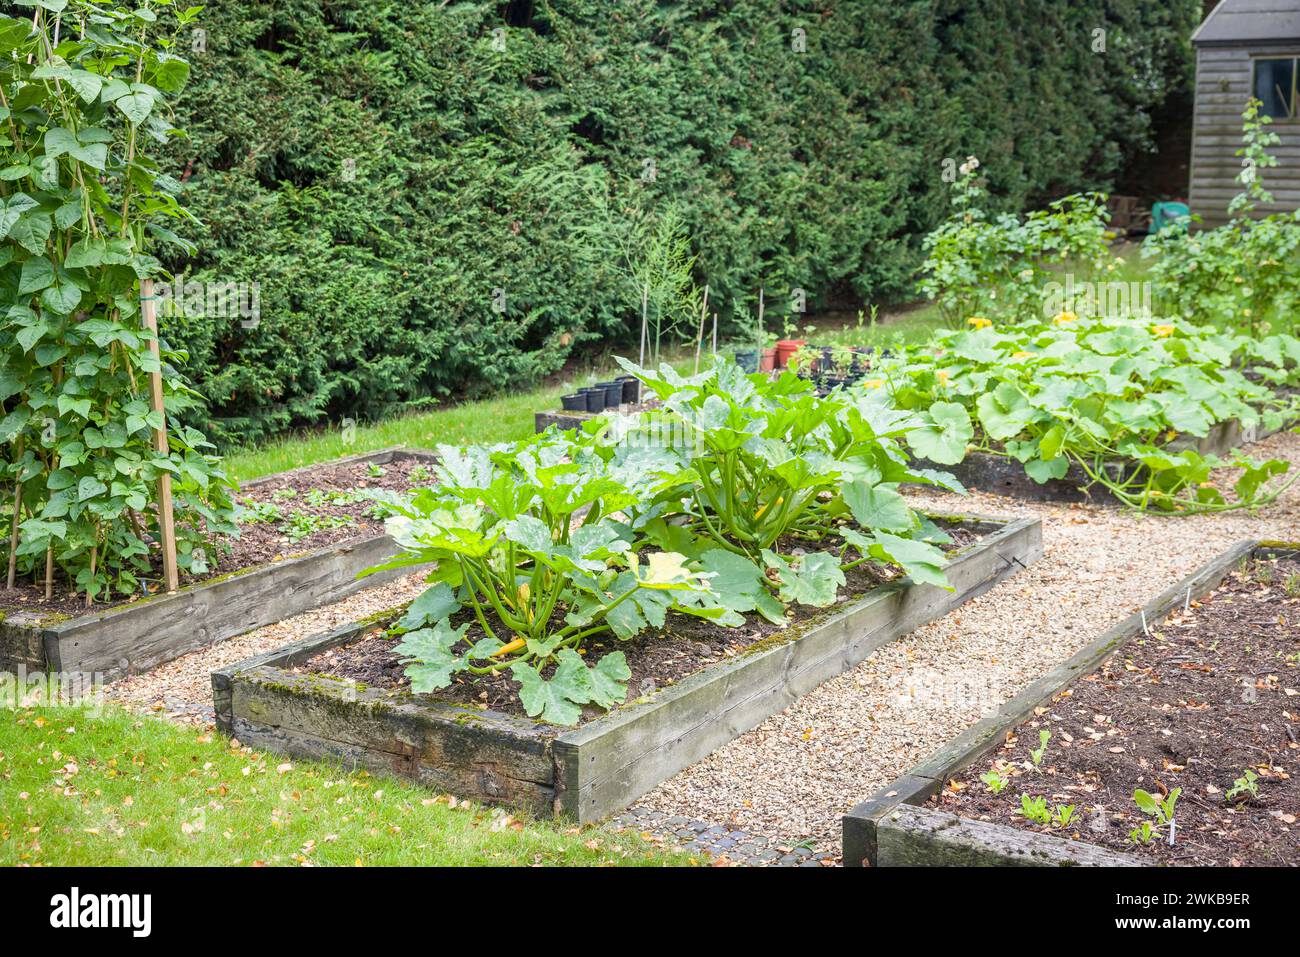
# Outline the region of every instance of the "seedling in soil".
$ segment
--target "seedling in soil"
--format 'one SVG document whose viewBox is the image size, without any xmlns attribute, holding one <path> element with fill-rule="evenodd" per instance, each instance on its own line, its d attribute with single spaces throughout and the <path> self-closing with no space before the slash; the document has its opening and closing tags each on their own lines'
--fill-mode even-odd
<svg viewBox="0 0 1300 957">
<path fill-rule="evenodd" d="M 1052 823 L 1057 827 L 1063 829 L 1068 827 L 1075 818 L 1076 805 L 1057 805 L 1052 815 Z"/>
<path fill-rule="evenodd" d="M 367 467 L 369 476 L 373 478 L 380 478 L 386 475 L 386 469 L 379 465 L 378 464 L 370 463 Z"/>
<path fill-rule="evenodd" d="M 415 465 L 408 473 L 408 478 L 411 483 L 416 484 L 424 484 L 432 481 L 432 475 L 428 469 L 422 465 Z"/>
<path fill-rule="evenodd" d="M 237 514 L 238 524 L 273 523 L 281 521 L 284 514 L 275 502 L 257 502 L 249 497 L 240 504 Z"/>
<path fill-rule="evenodd" d="M 1286 596 L 1290 598 L 1300 598 L 1300 573 L 1296 573 L 1288 576 L 1284 582 L 1283 589 Z"/>
<path fill-rule="evenodd" d="M 1021 805 L 1019 813 L 1029 821 L 1042 825 L 1049 825 L 1052 821 L 1052 815 L 1047 806 L 1047 800 L 1043 797 L 1032 797 L 1022 794 L 1020 798 Z"/>
<path fill-rule="evenodd" d="M 1144 820 L 1136 827 L 1130 831 L 1129 840 L 1130 844 L 1148 844 L 1154 836 L 1155 831 L 1150 821 Z"/>
<path fill-rule="evenodd" d="M 1169 843 L 1173 846 L 1175 839 L 1175 806 L 1182 789 L 1174 787 L 1162 801 L 1143 789 L 1135 789 L 1133 798 L 1139 809 L 1153 820 L 1144 822 L 1130 834 L 1130 841 L 1136 843 L 1134 839 L 1136 834 L 1141 843 L 1148 843 L 1159 829 L 1166 828 L 1169 835 Z"/>
<path fill-rule="evenodd" d="M 1258 775 L 1250 769 L 1245 769 L 1242 776 L 1234 780 L 1233 787 L 1228 790 L 1225 795 L 1225 800 L 1230 802 L 1245 794 L 1243 802 L 1259 798 L 1260 789 L 1257 783 Z"/>
<path fill-rule="evenodd" d="M 278 501 L 283 501 L 295 498 L 297 495 L 297 490 L 293 488 L 283 488 L 272 492 L 272 498 Z"/>
<path fill-rule="evenodd" d="M 1037 749 L 1033 749 L 1029 752 L 1034 768 L 1039 769 L 1044 758 L 1047 744 L 1051 737 L 1051 731 L 1042 728 L 1039 735 L 1040 745 Z"/>
<path fill-rule="evenodd" d="M 991 793 L 998 794 L 1004 789 L 1010 779 L 995 769 L 986 772 L 980 776 L 980 780 L 986 785 Z"/>
<path fill-rule="evenodd" d="M 339 527 L 349 524 L 350 518 L 339 516 L 320 516 L 302 512 L 295 512 L 290 514 L 282 525 L 282 529 L 292 543 L 308 538 L 317 532 L 326 529 Z"/>
</svg>

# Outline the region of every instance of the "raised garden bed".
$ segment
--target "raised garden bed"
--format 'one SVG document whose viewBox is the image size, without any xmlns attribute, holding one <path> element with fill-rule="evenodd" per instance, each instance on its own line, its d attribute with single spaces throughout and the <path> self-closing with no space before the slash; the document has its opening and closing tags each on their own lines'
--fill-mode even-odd
<svg viewBox="0 0 1300 957">
<path fill-rule="evenodd" d="M 1040 484 L 1027 475 L 1022 464 L 1015 459 L 979 451 L 968 454 L 958 465 L 942 465 L 922 461 L 925 466 L 950 472 L 967 488 L 1032 501 L 1077 502 L 1114 501 L 1109 491 L 1102 487 L 1087 488 L 1092 482 L 1080 466 L 1072 464 L 1065 477 Z M 1218 424 L 1203 438 L 1192 440 L 1183 438 L 1175 439 L 1168 447 L 1175 451 L 1190 446 L 1203 455 L 1224 455 L 1235 449 L 1261 440 L 1283 429 L 1244 428 L 1236 418 Z M 1109 466 L 1109 474 L 1117 478 L 1129 468 L 1125 463 L 1117 462 Z"/>
<path fill-rule="evenodd" d="M 541 815 L 564 815 L 587 823 L 624 807 L 665 779 L 778 712 L 821 683 L 853 667 L 878 648 L 995 585 L 1042 554 L 1041 526 L 1037 519 L 1008 520 L 961 516 L 952 520 L 976 539 L 953 554 L 948 573 L 954 592 L 898 578 L 737 650 L 722 649 L 702 657 L 713 659 L 665 687 L 642 685 L 632 691 L 641 696 L 570 730 L 447 696 L 416 695 L 400 688 L 374 686 L 326 673 L 329 653 L 365 642 L 399 613 L 354 623 L 212 674 L 218 726 L 242 741 L 300 756 L 331 756 L 369 769 L 407 775 L 467 798 L 519 806 Z"/>
<path fill-rule="evenodd" d="M 1300 864 L 1300 790 L 1292 776 L 1300 737 L 1297 623 L 1300 618 L 1300 545 L 1244 541 L 1156 598 L 849 813 L 842 822 L 845 866 L 969 865 Z M 1173 810 L 1175 838 L 1135 801 L 1138 788 L 1162 800 L 1175 788 L 1182 789 Z M 1023 813 L 1020 796 L 1045 799 L 1048 812 L 1073 805 L 1069 820 L 1032 821 Z M 1239 780 L 1252 782 L 1258 793 L 1229 794 Z M 1144 823 L 1156 825 L 1145 837 L 1137 831 Z"/>
<path fill-rule="evenodd" d="M 170 593 L 94 605 L 88 612 L 80 600 L 58 597 L 46 602 L 42 589 L 29 585 L 0 595 L 0 669 L 92 674 L 105 680 L 144 671 L 193 650 L 340 599 L 353 592 L 401 576 L 402 570 L 391 570 L 360 581 L 357 574 L 392 557 L 397 549 L 383 532 L 382 522 L 366 516 L 364 502 L 351 503 L 335 493 L 360 486 L 383 487 L 412 469 L 430 466 L 436 457 L 430 452 L 392 448 L 261 478 L 242 485 L 239 498 L 246 508 L 273 506 L 281 519 L 250 522 L 229 553 L 214 556 L 210 574 Z"/>
</svg>

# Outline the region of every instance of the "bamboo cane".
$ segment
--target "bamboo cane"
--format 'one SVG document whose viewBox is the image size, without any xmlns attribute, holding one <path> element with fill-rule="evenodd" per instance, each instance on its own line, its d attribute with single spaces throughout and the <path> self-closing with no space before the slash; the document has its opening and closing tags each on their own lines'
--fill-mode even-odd
<svg viewBox="0 0 1300 957">
<path fill-rule="evenodd" d="M 16 552 L 19 540 L 19 525 L 22 508 L 22 500 L 23 484 L 20 480 L 15 483 L 14 515 L 11 525 L 6 588 L 11 591 L 15 588 L 16 572 Z M 21 462 L 23 455 L 23 441 L 20 435 L 17 446 L 17 457 Z"/>
<path fill-rule="evenodd" d="M 643 284 L 641 333 L 639 365 L 644 367 L 645 363 L 645 354 L 647 345 L 648 325 L 648 284 Z"/>
<path fill-rule="evenodd" d="M 695 357 L 694 372 L 698 375 L 701 354 L 705 323 L 707 315 L 709 287 L 706 283 L 703 294 L 701 312 L 697 335 L 697 345 Z"/>
<path fill-rule="evenodd" d="M 161 417 L 161 427 L 154 429 L 154 450 L 163 456 L 169 452 L 163 396 L 160 354 L 153 281 L 144 278 L 141 282 L 141 316 L 144 327 L 153 334 L 150 340 L 150 352 L 159 365 L 150 375 L 151 406 Z M 179 584 L 171 480 L 170 472 L 162 471 L 158 481 L 158 511 L 166 591 L 175 592 Z"/>
</svg>

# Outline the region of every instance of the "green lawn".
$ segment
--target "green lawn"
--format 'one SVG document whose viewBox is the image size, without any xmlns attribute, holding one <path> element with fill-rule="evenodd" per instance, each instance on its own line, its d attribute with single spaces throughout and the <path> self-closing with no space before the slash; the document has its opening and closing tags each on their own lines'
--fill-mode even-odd
<svg viewBox="0 0 1300 957">
<path fill-rule="evenodd" d="M 230 746 L 224 738 L 108 707 L 99 712 L 69 706 L 0 711 L 0 865 L 501 865 L 692 865 L 698 860 L 681 853 L 657 849 L 634 835 L 520 820 L 500 810 L 467 804 L 451 807 L 447 796 L 392 779 Z"/>
</svg>

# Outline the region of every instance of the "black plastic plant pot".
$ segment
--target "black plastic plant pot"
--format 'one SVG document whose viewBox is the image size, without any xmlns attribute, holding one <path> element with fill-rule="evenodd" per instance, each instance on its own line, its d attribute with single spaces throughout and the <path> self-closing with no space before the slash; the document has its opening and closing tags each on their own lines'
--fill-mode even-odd
<svg viewBox="0 0 1300 957">
<path fill-rule="evenodd" d="M 589 387 L 580 390 L 580 394 L 584 397 L 586 411 L 595 413 L 603 411 L 605 407 L 605 389 L 597 387 Z"/>
<path fill-rule="evenodd" d="M 753 373 L 758 371 L 759 353 L 757 349 L 737 349 L 734 353 L 734 359 L 737 365 L 746 373 Z"/>
<path fill-rule="evenodd" d="M 622 400 L 623 384 L 619 381 L 610 381 L 596 384 L 604 389 L 605 401 L 605 408 L 617 408 Z"/>
<path fill-rule="evenodd" d="M 587 397 L 579 392 L 574 394 L 566 395 L 561 396 L 562 408 L 566 411 L 588 411 Z"/>
<path fill-rule="evenodd" d="M 620 376 L 616 381 L 622 382 L 622 389 L 621 402 L 630 404 L 638 402 L 640 398 L 640 381 L 634 376 Z"/>
</svg>

